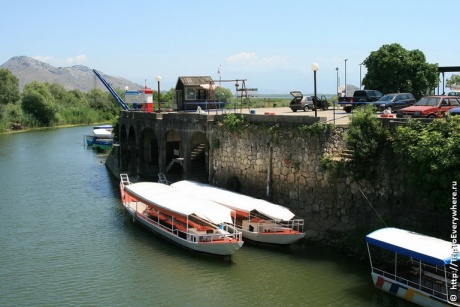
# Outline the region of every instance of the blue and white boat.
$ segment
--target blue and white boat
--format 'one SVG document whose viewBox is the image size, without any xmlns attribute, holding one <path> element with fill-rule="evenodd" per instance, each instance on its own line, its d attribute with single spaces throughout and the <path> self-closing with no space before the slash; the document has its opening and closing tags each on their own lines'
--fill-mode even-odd
<svg viewBox="0 0 460 307">
<path fill-rule="evenodd" d="M 366 239 L 371 267 L 371 274 L 375 287 L 401 298 L 421 306 L 460 306 L 460 293 L 457 280 L 460 275 L 459 269 L 460 263 L 456 264 L 460 257 L 456 243 L 396 228 L 383 228 L 367 235 Z"/>
<path fill-rule="evenodd" d="M 111 148 L 113 144 L 113 125 L 102 125 L 93 127 L 93 130 L 91 134 L 85 134 L 85 139 L 87 147 L 92 147 L 96 149 L 103 150 Z"/>
</svg>

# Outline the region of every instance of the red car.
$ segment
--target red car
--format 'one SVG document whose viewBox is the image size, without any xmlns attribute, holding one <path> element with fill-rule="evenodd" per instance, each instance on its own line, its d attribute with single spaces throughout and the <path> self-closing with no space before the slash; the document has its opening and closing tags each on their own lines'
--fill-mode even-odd
<svg viewBox="0 0 460 307">
<path fill-rule="evenodd" d="M 398 118 L 406 118 L 410 117 L 417 118 L 435 118 L 444 116 L 445 112 L 453 108 L 460 106 L 460 96 L 451 96 L 443 95 L 441 96 L 427 96 L 423 97 L 413 105 L 402 109 L 398 110 L 397 115 Z"/>
</svg>

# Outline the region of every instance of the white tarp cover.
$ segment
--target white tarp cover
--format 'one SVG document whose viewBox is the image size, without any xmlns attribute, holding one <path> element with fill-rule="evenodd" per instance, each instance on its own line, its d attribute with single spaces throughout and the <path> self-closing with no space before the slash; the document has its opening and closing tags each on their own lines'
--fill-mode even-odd
<svg viewBox="0 0 460 307">
<path fill-rule="evenodd" d="M 274 220 L 281 221 L 279 220 L 286 221 L 291 220 L 295 215 L 287 208 L 264 200 L 255 198 L 226 190 L 206 184 L 193 181 L 182 180 L 171 185 L 171 186 L 191 194 L 192 195 L 204 198 L 238 210 L 249 212 L 255 210 L 269 217 Z"/>
<path fill-rule="evenodd" d="M 103 137 L 110 137 L 112 136 L 112 132 L 105 129 L 94 129 L 93 132 L 94 136 Z"/>
<path fill-rule="evenodd" d="M 377 230 L 367 235 L 366 238 L 367 243 L 385 249 L 411 257 L 435 265 L 442 266 L 451 262 L 451 257 L 453 252 L 452 247 L 452 243 L 444 240 L 428 236 L 405 230 L 394 228 L 382 228 L 384 229 Z M 460 255 L 457 255 L 455 260 L 460 260 Z"/>
<path fill-rule="evenodd" d="M 128 185 L 125 186 L 125 191 L 147 204 L 151 203 L 182 215 L 190 215 L 194 214 L 215 224 L 228 223 L 233 224 L 231 213 L 231 209 L 207 200 L 193 197 L 169 186 L 164 184 L 152 182 L 141 182 Z"/>
</svg>

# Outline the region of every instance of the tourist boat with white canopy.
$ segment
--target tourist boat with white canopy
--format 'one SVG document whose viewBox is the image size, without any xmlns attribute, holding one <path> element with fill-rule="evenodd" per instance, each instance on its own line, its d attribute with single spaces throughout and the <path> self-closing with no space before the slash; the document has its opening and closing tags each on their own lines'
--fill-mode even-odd
<svg viewBox="0 0 460 307">
<path fill-rule="evenodd" d="M 233 192 L 209 185 L 193 181 L 183 180 L 171 184 L 171 186 L 195 196 L 207 199 L 225 206 L 236 211 L 236 230 L 243 232 L 243 238 L 262 243 L 279 244 L 291 244 L 303 238 L 306 234 L 303 232 L 304 220 L 296 217 L 288 208 L 260 199 Z"/>
<path fill-rule="evenodd" d="M 135 221 L 139 222 L 148 229 L 181 246 L 197 252 L 224 256 L 234 254 L 243 244 L 241 232 L 234 231 L 235 212 L 224 206 L 206 200 L 193 197 L 165 184 L 150 182 L 131 183 L 127 174 L 121 174 L 120 189 L 122 201 L 124 206 Z M 231 227 L 232 233 L 226 230 Z"/>
<path fill-rule="evenodd" d="M 99 126 L 94 126 L 91 134 L 85 134 L 86 146 L 101 150 L 110 149 L 113 145 L 113 129 L 112 125 L 103 125 Z"/>
<path fill-rule="evenodd" d="M 371 267 L 371 273 L 374 284 L 377 288 L 421 306 L 460 306 L 458 300 L 460 293 L 457 282 L 459 266 L 456 262 L 460 259 L 456 245 L 451 242 L 405 230 L 394 228 L 383 228 L 366 235 L 366 241 L 368 249 Z"/>
</svg>

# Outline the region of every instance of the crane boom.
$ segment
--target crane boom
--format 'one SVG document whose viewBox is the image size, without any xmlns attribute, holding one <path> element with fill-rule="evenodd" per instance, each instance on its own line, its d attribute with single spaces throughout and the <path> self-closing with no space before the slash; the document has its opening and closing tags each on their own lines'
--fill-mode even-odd
<svg viewBox="0 0 460 307">
<path fill-rule="evenodd" d="M 116 100 L 117 102 L 124 110 L 129 111 L 130 109 L 127 105 L 123 100 L 116 92 L 107 82 L 94 68 L 93 71 L 100 80 L 112 95 Z"/>
</svg>

